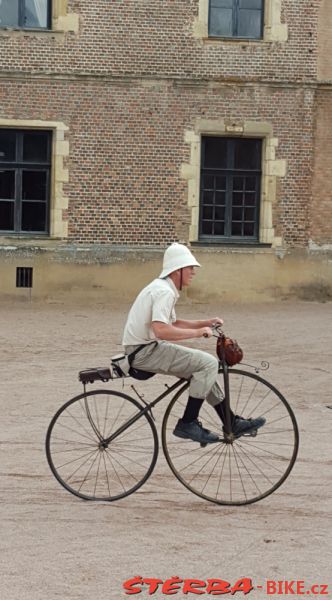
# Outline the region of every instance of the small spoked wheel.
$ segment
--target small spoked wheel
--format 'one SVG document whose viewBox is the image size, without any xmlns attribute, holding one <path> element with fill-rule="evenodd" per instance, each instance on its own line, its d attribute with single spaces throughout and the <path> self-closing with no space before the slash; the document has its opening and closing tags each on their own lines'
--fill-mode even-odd
<svg viewBox="0 0 332 600">
<path fill-rule="evenodd" d="M 124 425 L 142 410 L 142 406 L 134 399 L 120 392 L 99 390 L 84 393 L 70 400 L 60 408 L 54 416 L 48 428 L 46 439 L 46 452 L 49 465 L 56 479 L 71 493 L 85 500 L 113 501 L 127 496 L 135 491 L 145 483 L 153 471 L 158 456 L 158 438 L 156 428 L 149 414 L 142 415 L 128 427 Z"/>
<path fill-rule="evenodd" d="M 162 429 L 163 448 L 168 464 L 179 481 L 192 492 L 204 499 L 218 504 L 229 505 L 243 505 L 252 503 L 262 499 L 275 491 L 287 478 L 296 460 L 299 441 L 298 427 L 292 410 L 282 394 L 272 385 L 257 375 L 236 369 L 228 370 L 230 400 L 231 408 L 234 413 L 247 419 L 261 417 L 266 419 L 265 425 L 252 433 L 240 436 L 224 436 L 221 422 L 215 410 L 205 401 L 201 409 L 199 417 L 204 427 L 216 433 L 220 433 L 220 441 L 203 447 L 196 442 L 175 437 L 172 432 L 178 420 L 182 415 L 187 402 L 186 388 L 182 388 L 171 401 L 165 414 Z"/>
</svg>

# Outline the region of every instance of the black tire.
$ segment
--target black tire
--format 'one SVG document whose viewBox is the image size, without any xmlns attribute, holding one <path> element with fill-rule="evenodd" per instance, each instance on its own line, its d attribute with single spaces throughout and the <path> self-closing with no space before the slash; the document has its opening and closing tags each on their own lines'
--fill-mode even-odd
<svg viewBox="0 0 332 600">
<path fill-rule="evenodd" d="M 230 401 L 233 412 L 246 418 L 264 416 L 266 420 L 265 426 L 257 430 L 256 437 L 245 435 L 227 444 L 223 438 L 222 426 L 215 410 L 205 401 L 202 407 L 199 417 L 204 427 L 216 433 L 220 433 L 220 441 L 202 448 L 199 443 L 175 437 L 172 432 L 178 419 L 182 416 L 187 400 L 187 394 L 182 392 L 189 386 L 182 387 L 171 401 L 165 413 L 162 428 L 162 441 L 165 457 L 174 474 L 185 487 L 203 499 L 222 505 L 246 505 L 260 500 L 272 493 L 285 481 L 294 465 L 298 451 L 299 435 L 295 416 L 287 401 L 277 389 L 258 375 L 236 369 L 228 370 L 229 376 Z"/>
<path fill-rule="evenodd" d="M 85 500 L 114 501 L 125 497 L 134 492 L 144 484 L 152 473 L 158 456 L 158 437 L 156 428 L 149 414 L 146 413 L 125 429 L 105 448 L 103 442 L 143 408 L 136 400 L 120 392 L 105 390 L 98 390 L 83 393 L 66 402 L 55 414 L 48 428 L 46 439 L 46 454 L 49 465 L 55 477 L 64 488 L 73 494 Z"/>
</svg>

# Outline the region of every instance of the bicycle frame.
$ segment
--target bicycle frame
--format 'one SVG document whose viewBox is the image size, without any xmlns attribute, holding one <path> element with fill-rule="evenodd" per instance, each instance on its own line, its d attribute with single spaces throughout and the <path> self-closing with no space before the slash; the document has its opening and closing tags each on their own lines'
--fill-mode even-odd
<svg viewBox="0 0 332 600">
<path fill-rule="evenodd" d="M 96 428 L 93 420 L 91 416 L 90 410 L 86 398 L 84 401 L 86 412 L 90 423 L 93 429 L 100 440 L 102 446 L 106 446 L 133 424 L 140 418 L 148 412 L 162 400 L 169 395 L 183 384 L 184 384 L 180 391 L 182 392 L 189 384 L 185 379 L 181 379 L 168 388 L 167 386 L 167 390 L 161 394 L 154 400 L 150 403 L 146 403 L 145 407 L 132 417 L 123 425 L 120 427 L 107 438 L 104 440 Z"/>
<path fill-rule="evenodd" d="M 180 379 L 171 386 L 167 386 L 167 390 L 165 391 L 150 403 L 146 403 L 143 401 L 146 406 L 124 424 L 120 427 L 107 438 L 103 439 L 95 425 L 91 415 L 87 400 L 87 399 L 84 400 L 85 408 L 87 415 L 89 421 L 100 442 L 101 446 L 107 447 L 116 437 L 122 433 L 144 415 L 149 412 L 150 412 L 153 417 L 151 410 L 162 400 L 179 388 L 178 395 L 180 395 L 189 385 L 189 381 L 184 379 Z M 226 363 L 220 363 L 219 373 L 223 373 L 225 404 L 225 415 L 226 421 L 224 425 L 224 430 L 226 435 L 231 433 L 231 420 L 230 409 L 229 386 L 228 367 Z"/>
</svg>

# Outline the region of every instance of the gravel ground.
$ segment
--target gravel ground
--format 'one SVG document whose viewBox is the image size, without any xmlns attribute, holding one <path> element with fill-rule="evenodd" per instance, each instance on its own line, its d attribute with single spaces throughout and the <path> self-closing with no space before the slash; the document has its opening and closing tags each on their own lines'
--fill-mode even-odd
<svg viewBox="0 0 332 600">
<path fill-rule="evenodd" d="M 175 479 L 160 452 L 156 469 L 147 483 L 132 496 L 114 503 L 89 503 L 72 496 L 61 487 L 50 472 L 44 452 L 45 434 L 51 418 L 62 402 L 82 391 L 77 379 L 78 371 L 87 367 L 108 365 L 110 356 L 120 350 L 121 332 L 129 306 L 71 306 L 23 302 L 0 307 L 1 351 L 1 492 L 2 534 L 0 539 L 1 559 L 1 597 L 5 600 L 71 600 L 92 598 L 96 600 L 126 598 L 121 583 L 135 576 L 169 579 L 174 576 L 204 580 L 211 578 L 226 580 L 233 584 L 243 577 L 251 578 L 256 588 L 247 596 L 254 600 L 268 598 L 266 580 L 304 580 L 306 586 L 329 583 L 331 564 L 331 443 L 332 303 L 294 302 L 260 305 L 209 306 L 202 304 L 183 304 L 178 307 L 177 316 L 191 318 L 223 316 L 227 333 L 238 339 L 245 352 L 245 362 L 257 364 L 262 360 L 270 361 L 270 369 L 264 376 L 283 392 L 295 410 L 301 436 L 299 456 L 291 475 L 278 491 L 260 502 L 244 507 L 221 507 L 195 497 Z M 145 390 L 146 400 L 160 392 L 168 378 L 157 376 L 147 383 L 137 383 L 137 390 Z M 212 340 L 199 340 L 191 345 L 213 352 Z M 130 392 L 131 380 L 126 380 L 124 390 Z M 302 596 L 300 587 L 293 597 Z M 140 597 L 149 597 L 146 588 Z M 161 423 L 159 410 L 157 424 L 159 430 Z M 244 597 L 240 591 L 234 597 Z"/>
</svg>

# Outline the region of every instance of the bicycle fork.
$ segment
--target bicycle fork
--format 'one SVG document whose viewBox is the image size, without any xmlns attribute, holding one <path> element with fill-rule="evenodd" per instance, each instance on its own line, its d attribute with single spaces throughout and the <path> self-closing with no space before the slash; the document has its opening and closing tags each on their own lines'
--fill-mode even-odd
<svg viewBox="0 0 332 600">
<path fill-rule="evenodd" d="M 229 380 L 228 367 L 227 363 L 223 363 L 223 368 L 224 392 L 224 405 L 225 409 L 224 413 L 225 415 L 224 432 L 226 440 L 232 435 L 232 424 L 230 404 L 230 397 Z"/>
</svg>

